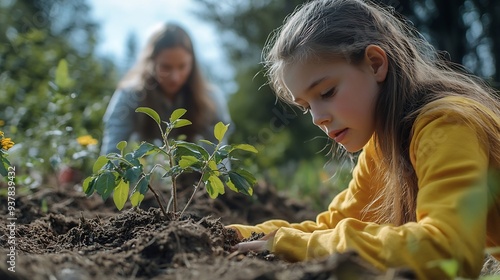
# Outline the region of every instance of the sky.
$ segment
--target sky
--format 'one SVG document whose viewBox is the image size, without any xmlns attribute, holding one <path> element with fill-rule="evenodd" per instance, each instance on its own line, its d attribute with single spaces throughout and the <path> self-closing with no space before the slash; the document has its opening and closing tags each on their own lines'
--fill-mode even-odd
<svg viewBox="0 0 500 280">
<path fill-rule="evenodd" d="M 98 43 L 97 50 L 100 55 L 104 55 L 114 60 L 119 67 L 126 65 L 126 42 L 129 35 L 133 32 L 138 40 L 138 52 L 143 48 L 154 27 L 166 22 L 171 21 L 181 25 L 186 29 L 193 39 L 196 53 L 202 65 L 212 77 L 212 82 L 217 81 L 218 85 L 224 93 L 229 94 L 235 90 L 235 86 L 231 79 L 235 76 L 222 49 L 216 28 L 190 12 L 197 7 L 194 0 L 89 0 L 92 18 L 98 22 L 101 27 L 98 35 L 100 39 Z"/>
</svg>

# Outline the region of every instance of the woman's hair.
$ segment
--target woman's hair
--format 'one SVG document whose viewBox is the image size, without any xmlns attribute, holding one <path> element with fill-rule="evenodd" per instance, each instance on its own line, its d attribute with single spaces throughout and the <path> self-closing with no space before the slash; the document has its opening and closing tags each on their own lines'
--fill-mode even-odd
<svg viewBox="0 0 500 280">
<path fill-rule="evenodd" d="M 210 124 L 215 113 L 215 107 L 214 102 L 209 95 L 209 87 L 202 74 L 196 58 L 192 40 L 186 31 L 181 27 L 173 23 L 169 23 L 162 26 L 151 35 L 137 62 L 127 73 L 117 86 L 120 88 L 131 88 L 142 94 L 140 106 L 145 106 L 155 109 L 160 115 L 163 120 L 167 120 L 169 116 L 165 116 L 162 112 L 159 100 L 165 97 L 158 82 L 155 77 L 155 59 L 163 50 L 178 47 L 182 48 L 192 55 L 192 70 L 185 84 L 180 90 L 179 94 L 183 94 L 183 106 L 187 111 L 185 118 L 191 121 L 192 125 L 177 129 L 173 131 L 174 135 L 183 134 L 187 136 L 188 140 L 193 141 L 193 137 Z M 161 139 L 160 133 L 156 123 L 146 115 L 142 114 L 138 114 L 135 126 L 141 137 L 141 138 L 149 140 L 156 138 Z"/>
<path fill-rule="evenodd" d="M 285 23 L 268 42 L 264 52 L 264 64 L 271 86 L 281 100 L 293 104 L 293 98 L 284 83 L 283 72 L 287 65 L 308 59 L 343 59 L 356 66 L 363 60 L 366 47 L 371 44 L 380 46 L 386 52 L 389 66 L 386 79 L 382 85 L 375 111 L 375 143 L 383 162 L 380 170 L 387 187 L 375 198 L 372 206 L 381 201 L 377 209 L 369 209 L 365 211 L 377 211 L 381 222 L 390 222 L 398 225 L 415 220 L 417 185 L 417 179 L 409 157 L 409 147 L 413 122 L 426 104 L 451 95 L 467 97 L 482 104 L 496 115 L 500 115 L 500 103 L 495 93 L 480 80 L 466 73 L 457 65 L 444 61 L 427 41 L 412 27 L 391 9 L 382 7 L 359 0 L 314 0 L 302 6 L 286 19 Z M 492 117 L 485 119 L 483 114 L 469 114 L 449 103 L 448 108 L 462 113 L 464 121 L 480 125 L 486 129 L 491 128 L 487 133 L 491 153 L 490 158 L 496 163 L 500 162 L 500 144 L 498 124 Z"/>
</svg>

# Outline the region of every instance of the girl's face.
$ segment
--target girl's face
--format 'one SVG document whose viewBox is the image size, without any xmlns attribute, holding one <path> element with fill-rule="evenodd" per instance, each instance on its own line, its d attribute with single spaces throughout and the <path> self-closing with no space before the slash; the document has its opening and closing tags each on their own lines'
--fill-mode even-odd
<svg viewBox="0 0 500 280">
<path fill-rule="evenodd" d="M 162 50 L 154 60 L 155 70 L 155 77 L 164 93 L 170 98 L 174 98 L 177 93 L 186 82 L 192 70 L 193 61 L 193 57 L 190 52 L 181 47 L 175 47 Z"/>
<path fill-rule="evenodd" d="M 315 60 L 304 61 L 292 64 L 287 67 L 284 72 L 284 82 L 298 105 L 310 111 L 313 123 L 319 127 L 331 138 L 343 146 L 350 152 L 360 151 L 371 138 L 375 130 L 375 106 L 379 91 L 379 83 L 385 79 L 385 73 L 381 81 L 372 65 L 364 61 L 360 66 L 355 66 L 343 61 L 330 62 Z"/>
</svg>

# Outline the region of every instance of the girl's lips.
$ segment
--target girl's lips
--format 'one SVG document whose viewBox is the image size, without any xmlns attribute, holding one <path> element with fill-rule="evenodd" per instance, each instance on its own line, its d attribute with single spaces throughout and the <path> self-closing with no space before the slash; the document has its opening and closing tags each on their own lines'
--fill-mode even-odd
<svg viewBox="0 0 500 280">
<path fill-rule="evenodd" d="M 344 139 L 346 134 L 348 130 L 348 128 L 347 128 L 340 130 L 332 131 L 328 133 L 329 137 L 333 139 L 334 140 L 339 143 Z"/>
</svg>

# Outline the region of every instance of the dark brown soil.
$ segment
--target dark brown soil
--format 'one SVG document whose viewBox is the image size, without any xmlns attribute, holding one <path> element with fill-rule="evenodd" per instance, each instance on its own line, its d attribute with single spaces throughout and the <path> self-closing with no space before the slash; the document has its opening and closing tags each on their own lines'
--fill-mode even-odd
<svg viewBox="0 0 500 280">
<path fill-rule="evenodd" d="M 315 214 L 306 206 L 277 194 L 271 187 L 261 184 L 256 187 L 254 197 L 249 197 L 229 192 L 213 201 L 201 190 L 197 192 L 188 212 L 178 220 L 162 215 L 154 199 L 148 196 L 138 209 L 129 208 L 120 212 L 115 209 L 111 199 L 105 202 L 97 196 L 87 197 L 73 187 L 43 189 L 28 196 L 16 197 L 15 220 L 7 220 L 7 198 L 1 198 L 0 207 L 3 222 L 0 226 L 2 248 L 0 254 L 0 279 L 64 279 L 75 280 L 98 279 L 302 279 L 374 279 L 378 277 L 385 279 L 412 279 L 411 275 L 400 271 L 378 272 L 364 262 L 354 253 L 338 254 L 322 260 L 298 263 L 288 263 L 268 253 L 252 253 L 242 254 L 231 252 L 230 248 L 238 241 L 233 231 L 223 226 L 233 223 L 246 223 L 253 224 L 272 218 L 282 218 L 293 222 L 314 218 Z M 9 271 L 12 267 L 9 237 L 13 232 L 15 239 L 15 272 Z M 180 197 L 188 198 L 190 190 L 180 192 Z M 179 205 L 184 205 L 186 199 L 181 199 Z M 15 222 L 15 227 L 9 226 L 9 222 Z M 168 197 L 168 193 L 163 193 L 163 197 Z"/>
</svg>

